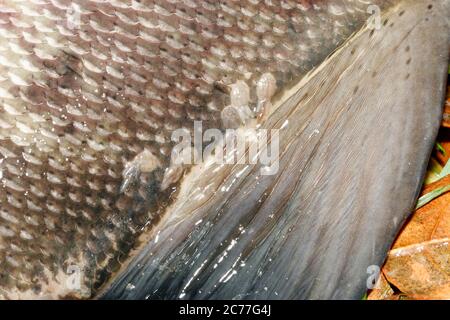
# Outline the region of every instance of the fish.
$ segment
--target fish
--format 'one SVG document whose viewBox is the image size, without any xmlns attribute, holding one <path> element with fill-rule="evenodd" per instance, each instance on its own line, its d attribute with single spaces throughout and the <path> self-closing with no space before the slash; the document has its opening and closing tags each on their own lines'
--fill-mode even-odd
<svg viewBox="0 0 450 320">
<path fill-rule="evenodd" d="M 365 26 L 312 72 L 279 99 L 263 128 L 279 130 L 280 168 L 274 175 L 264 175 L 261 170 L 264 164 L 236 164 L 232 166 L 210 163 L 196 170 L 180 191 L 180 199 L 170 208 L 166 219 L 156 226 L 135 258 L 104 292 L 102 298 L 139 299 L 361 299 L 380 269 L 397 232 L 414 208 L 441 119 L 449 52 L 449 2 L 405 1 L 391 8 L 381 16 L 380 29 Z"/>
<path fill-rule="evenodd" d="M 448 4 L 444 1 L 294 1 L 88 0 L 1 0 L 0 5 L 0 189 L 0 299 L 86 298 L 121 299 L 221 298 L 358 298 L 364 289 L 368 265 L 380 265 L 397 231 L 413 208 L 440 119 L 448 49 Z M 199 122 L 202 130 L 235 131 L 240 137 L 246 128 L 279 131 L 280 160 L 276 174 L 263 174 L 261 163 L 218 165 L 207 156 L 192 164 L 180 158 L 173 136 L 198 138 Z M 200 141 L 200 154 L 209 141 Z"/>
</svg>

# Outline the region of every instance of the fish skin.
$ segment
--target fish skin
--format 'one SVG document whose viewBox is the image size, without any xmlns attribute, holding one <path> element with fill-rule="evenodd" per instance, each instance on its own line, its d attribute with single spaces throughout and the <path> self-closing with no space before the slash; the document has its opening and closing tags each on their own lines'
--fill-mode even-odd
<svg viewBox="0 0 450 320">
<path fill-rule="evenodd" d="M 171 131 L 182 126 L 191 130 L 193 120 L 203 120 L 205 127 L 220 127 L 219 112 L 229 101 L 228 85 L 243 78 L 251 85 L 263 72 L 272 72 L 281 91 L 286 89 L 319 63 L 364 23 L 368 16 L 366 3 L 362 1 L 175 1 L 140 1 L 0 0 L 0 147 L 2 180 L 0 198 L 0 298 L 39 298 L 90 297 L 125 261 L 139 234 L 156 222 L 171 199 L 171 193 L 158 191 L 158 186 L 169 163 Z M 144 172 L 128 169 L 128 165 L 147 151 L 157 158 L 154 172 Z M 67 287 L 70 266 L 78 267 L 82 277 L 81 289 Z M 391 5 L 392 1 L 371 1 L 383 8 Z M 123 178 L 129 172 L 134 184 Z M 259 38 L 256 29 L 263 30 Z"/>
<path fill-rule="evenodd" d="M 415 206 L 427 164 L 441 120 L 450 45 L 449 32 L 450 5 L 448 1 L 404 1 L 383 15 L 383 26 L 379 31 L 365 28 L 349 41 L 302 83 L 291 90 L 265 123 L 264 128 L 280 128 L 287 119 L 290 123 L 280 134 L 280 170 L 276 176 L 260 176 L 259 165 L 248 165 L 245 174 L 237 175 L 246 165 L 199 167 L 180 195 L 182 201 L 176 202 L 160 225 L 155 226 L 153 233 L 136 257 L 100 296 L 107 299 L 361 299 L 367 289 L 366 282 L 374 271 L 371 266 L 380 268 L 395 235 Z M 223 186 L 231 186 L 227 193 L 216 192 Z M 201 193 L 203 200 L 193 201 Z"/>
</svg>

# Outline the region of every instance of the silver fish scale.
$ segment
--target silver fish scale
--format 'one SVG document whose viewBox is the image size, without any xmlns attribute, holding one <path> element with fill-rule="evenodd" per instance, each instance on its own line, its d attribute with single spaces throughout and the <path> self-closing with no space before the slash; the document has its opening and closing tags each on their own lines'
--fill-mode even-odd
<svg viewBox="0 0 450 320">
<path fill-rule="evenodd" d="M 229 102 L 229 85 L 244 79 L 251 88 L 252 103 L 256 103 L 254 86 L 262 73 L 271 71 L 281 89 L 298 79 L 328 55 L 366 20 L 368 4 L 363 1 L 284 1 L 274 0 L 224 1 L 182 0 L 151 1 L 53 0 L 1 0 L 0 5 L 0 162 L 1 166 L 0 201 L 0 298 L 90 296 L 123 263 L 143 227 L 151 223 L 170 199 L 170 194 L 157 191 L 165 169 L 169 163 L 172 131 L 183 126 L 191 131 L 193 120 L 204 120 L 203 127 L 221 127 L 220 112 Z M 145 149 L 150 151 L 164 165 L 154 172 L 141 174 L 138 182 L 121 194 L 124 165 Z M 73 265 L 81 270 L 82 288 L 73 288 L 68 283 Z"/>
</svg>

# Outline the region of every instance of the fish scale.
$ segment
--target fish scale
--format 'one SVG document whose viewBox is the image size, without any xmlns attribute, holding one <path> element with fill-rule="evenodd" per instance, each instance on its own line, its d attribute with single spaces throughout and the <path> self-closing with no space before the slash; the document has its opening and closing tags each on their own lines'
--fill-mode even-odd
<svg viewBox="0 0 450 320">
<path fill-rule="evenodd" d="M 157 219 L 171 199 L 171 192 L 160 192 L 159 185 L 170 160 L 172 131 L 182 127 L 192 131 L 194 120 L 203 120 L 203 126 L 221 128 L 220 111 L 229 103 L 230 85 L 243 78 L 251 88 L 251 105 L 256 104 L 255 85 L 262 73 L 273 73 L 280 92 L 299 79 L 320 62 L 366 21 L 368 4 L 360 0 L 348 1 L 201 1 L 179 0 L 154 1 L 48 0 L 1 0 L 0 5 L 0 161 L 1 165 L 0 224 L 0 298 L 90 297 L 125 261 L 139 233 Z M 120 192 L 125 166 L 144 150 L 150 151 L 163 165 L 152 172 L 143 172 L 127 190 Z M 67 286 L 68 269 L 72 264 L 82 269 L 83 287 L 75 292 Z M 383 7 L 390 5 L 390 1 L 371 1 Z"/>
</svg>

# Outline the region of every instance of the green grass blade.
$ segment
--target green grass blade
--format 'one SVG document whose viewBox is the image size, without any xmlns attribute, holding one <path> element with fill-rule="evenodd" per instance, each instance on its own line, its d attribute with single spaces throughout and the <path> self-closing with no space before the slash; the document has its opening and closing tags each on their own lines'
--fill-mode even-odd
<svg viewBox="0 0 450 320">
<path fill-rule="evenodd" d="M 441 187 L 434 190 L 420 197 L 416 206 L 416 210 L 420 208 L 426 204 L 430 202 L 441 195 L 449 191 L 450 191 L 450 185 L 446 185 L 446 186 Z"/>
</svg>

